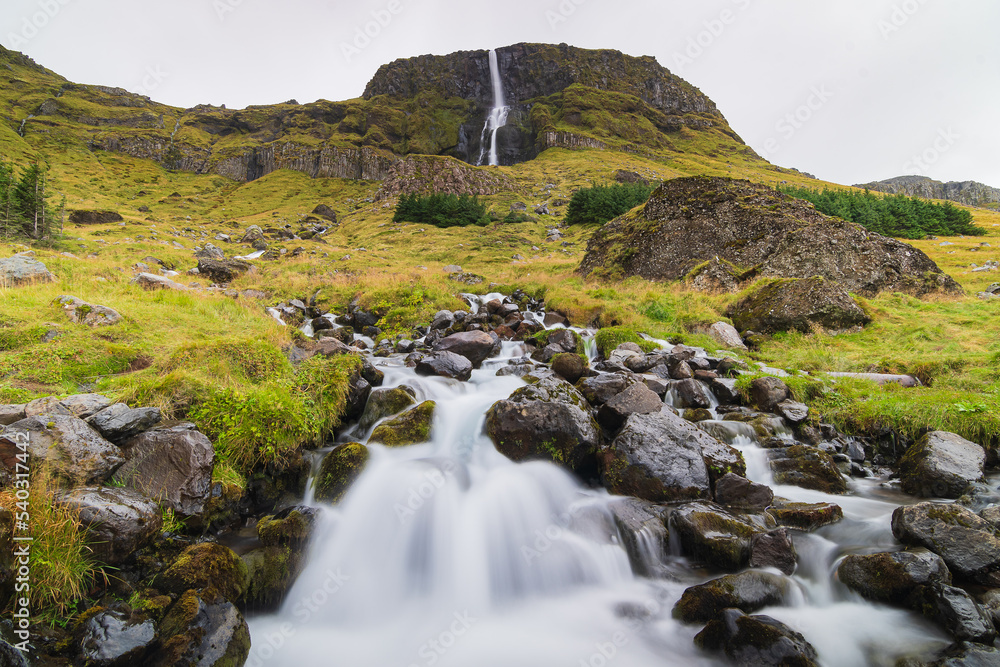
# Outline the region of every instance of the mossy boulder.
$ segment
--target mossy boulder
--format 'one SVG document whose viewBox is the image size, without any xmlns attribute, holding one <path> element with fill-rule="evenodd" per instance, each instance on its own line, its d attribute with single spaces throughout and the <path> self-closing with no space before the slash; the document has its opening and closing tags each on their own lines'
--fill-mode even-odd
<svg viewBox="0 0 1000 667">
<path fill-rule="evenodd" d="M 241 557 L 247 568 L 249 579 L 249 584 L 244 598 L 246 607 L 258 611 L 269 611 L 277 609 L 299 573 L 302 559 L 302 552 L 286 546 L 268 546 L 247 552 Z"/>
<path fill-rule="evenodd" d="M 909 606 L 909 600 L 916 587 L 934 583 L 951 584 L 952 576 L 942 558 L 932 552 L 922 549 L 911 551 L 887 552 L 865 555 L 851 554 L 844 558 L 837 570 L 837 578 L 850 588 L 868 599 L 894 605 Z"/>
<path fill-rule="evenodd" d="M 749 293 L 729 307 L 726 313 L 739 330 L 770 334 L 788 331 L 810 332 L 817 327 L 829 331 L 842 331 L 865 326 L 871 321 L 870 317 L 842 286 L 833 281 L 816 278 L 771 280 L 758 285 Z"/>
<path fill-rule="evenodd" d="M 149 664 L 155 667 L 243 667 L 249 654 L 251 643 L 249 628 L 241 613 L 231 602 L 189 590 L 184 592 L 167 614 L 160 626 L 161 646 Z"/>
<path fill-rule="evenodd" d="M 892 533 L 902 544 L 924 547 L 941 556 L 956 577 L 994 587 L 1000 587 L 1000 529 L 961 505 L 926 502 L 897 508 L 892 515 Z"/>
<path fill-rule="evenodd" d="M 292 546 L 298 548 L 307 542 L 312 533 L 318 512 L 316 509 L 307 507 L 290 507 L 272 516 L 267 516 L 259 520 L 257 526 L 258 537 L 265 546 Z"/>
<path fill-rule="evenodd" d="M 833 503 L 816 503 L 812 504 L 783 501 L 779 500 L 767 508 L 766 512 L 778 525 L 805 531 L 812 531 L 826 525 L 836 523 L 843 519 L 843 510 L 840 506 Z"/>
<path fill-rule="evenodd" d="M 833 494 L 843 494 L 848 492 L 848 485 L 832 457 L 824 451 L 805 445 L 795 445 L 791 447 L 772 450 L 770 464 L 776 483 L 792 485 Z"/>
<path fill-rule="evenodd" d="M 432 401 L 425 401 L 416 407 L 377 427 L 369 439 L 369 442 L 376 442 L 391 447 L 405 446 L 429 441 L 436 403 Z"/>
<path fill-rule="evenodd" d="M 577 354 L 569 352 L 554 355 L 551 360 L 551 365 L 552 371 L 570 383 L 575 384 L 583 375 L 587 368 L 587 364 L 584 358 Z"/>
<path fill-rule="evenodd" d="M 695 644 L 704 650 L 722 652 L 735 664 L 758 667 L 819 667 L 818 655 L 814 647 L 799 633 L 773 618 L 765 615 L 748 616 L 738 609 L 728 609 L 722 612 L 722 617 L 711 620 L 695 638 Z"/>
<path fill-rule="evenodd" d="M 230 548 L 214 543 L 201 543 L 186 548 L 174 562 L 156 579 L 155 584 L 161 590 L 179 594 L 192 589 L 203 591 L 207 598 L 220 597 L 226 600 L 235 601 L 241 599 L 249 584 L 249 578 L 246 566 L 240 558 Z"/>
<path fill-rule="evenodd" d="M 744 568 L 750 563 L 752 538 L 765 532 L 760 526 L 713 503 L 705 502 L 696 502 L 680 506 L 671 513 L 669 520 L 672 535 L 676 535 L 683 555 L 726 571 L 736 571 Z"/>
<path fill-rule="evenodd" d="M 413 390 L 408 387 L 403 386 L 392 388 L 380 388 L 372 390 L 369 396 L 363 413 L 359 422 L 359 426 L 362 431 L 366 431 L 382 419 L 399 413 L 416 403 Z"/>
<path fill-rule="evenodd" d="M 315 487 L 315 500 L 336 503 L 340 501 L 348 489 L 360 475 L 369 460 L 370 454 L 368 448 L 359 443 L 349 443 L 338 446 L 325 456 L 321 464 Z"/>
<path fill-rule="evenodd" d="M 899 470 L 903 490 L 911 494 L 923 497 L 958 498 L 974 483 L 984 481 L 985 449 L 953 433 L 934 431 L 924 435 L 911 446 L 900 461 Z"/>
<path fill-rule="evenodd" d="M 595 336 L 595 342 L 599 352 L 602 357 L 606 358 L 610 357 L 611 353 L 623 343 L 629 342 L 638 345 L 643 352 L 651 352 L 659 348 L 657 345 L 640 337 L 637 332 L 626 327 L 607 327 L 599 330 Z"/>
<path fill-rule="evenodd" d="M 499 452 L 515 461 L 538 459 L 554 461 L 587 476 L 596 473 L 596 453 L 601 441 L 600 429 L 591 414 L 589 406 L 579 392 L 570 384 L 555 376 L 545 376 L 533 384 L 516 390 L 508 399 L 499 401 L 490 408 L 486 417 L 486 430 Z"/>
<path fill-rule="evenodd" d="M 748 614 L 768 606 L 783 605 L 791 589 L 790 582 L 787 578 L 764 571 L 749 570 L 741 573 L 724 576 L 701 585 L 688 588 L 674 607 L 673 616 L 686 623 L 708 622 L 719 617 L 723 610 L 729 608 L 737 608 Z"/>
</svg>

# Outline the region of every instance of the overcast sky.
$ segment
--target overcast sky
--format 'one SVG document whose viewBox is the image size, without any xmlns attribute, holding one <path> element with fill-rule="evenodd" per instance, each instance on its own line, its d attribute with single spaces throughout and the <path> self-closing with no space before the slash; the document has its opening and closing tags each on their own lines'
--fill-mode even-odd
<svg viewBox="0 0 1000 667">
<path fill-rule="evenodd" d="M 978 180 L 1000 188 L 1000 132 L 996 128 L 1000 99 L 1000 1 L 988 0 L 513 0 L 502 2 L 456 0 L 3 0 L 0 10 L 0 41 L 73 81 L 120 86 L 184 108 L 203 102 L 237 107 L 286 101 L 342 100 L 360 96 L 378 66 L 400 57 L 504 46 L 522 41 L 617 49 L 633 55 L 649 55 L 708 94 L 747 143 L 776 164 L 800 169 L 845 185 L 917 172 L 941 180 Z"/>
</svg>

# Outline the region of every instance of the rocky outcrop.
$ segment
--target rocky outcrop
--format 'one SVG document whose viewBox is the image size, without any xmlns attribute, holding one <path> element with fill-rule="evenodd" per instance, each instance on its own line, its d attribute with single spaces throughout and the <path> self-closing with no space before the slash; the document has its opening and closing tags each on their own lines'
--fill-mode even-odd
<svg viewBox="0 0 1000 667">
<path fill-rule="evenodd" d="M 510 177 L 495 170 L 476 168 L 451 157 L 439 156 L 409 156 L 395 164 L 384 177 L 383 183 L 376 195 L 376 199 L 383 199 L 405 194 L 434 192 L 460 195 L 465 194 L 484 196 L 497 194 L 501 192 L 516 190 L 517 186 Z"/>
<path fill-rule="evenodd" d="M 809 333 L 818 328 L 831 332 L 839 332 L 865 326 L 871 321 L 870 317 L 848 293 L 838 283 L 820 278 L 770 280 L 757 287 L 751 293 L 729 306 L 726 314 L 732 318 L 735 325 L 740 330 L 768 334 L 790 331 Z"/>
<path fill-rule="evenodd" d="M 656 190 L 642 210 L 631 212 L 603 226 L 591 239 L 579 270 L 585 275 L 599 269 L 613 275 L 638 276 L 651 280 L 680 280 L 703 263 L 718 258 L 760 277 L 789 278 L 811 278 L 815 276 L 838 282 L 844 289 L 870 297 L 884 291 L 899 291 L 921 296 L 930 292 L 961 293 L 961 288 L 921 251 L 899 241 L 873 233 L 857 225 L 819 213 L 811 204 L 790 197 L 768 187 L 726 178 L 692 177 L 666 181 Z"/>
<path fill-rule="evenodd" d="M 0 287 L 8 287 L 39 283 L 45 283 L 55 281 L 55 276 L 51 274 L 42 262 L 23 255 L 16 255 L 12 257 L 0 259 Z"/>
<path fill-rule="evenodd" d="M 112 211 L 78 210 L 73 210 L 69 216 L 69 222 L 78 225 L 87 225 L 110 224 L 121 222 L 123 221 L 122 216 L 116 212 Z"/>
<path fill-rule="evenodd" d="M 940 182 L 927 177 L 915 176 L 904 176 L 853 186 L 892 194 L 899 194 L 927 199 L 947 200 L 971 206 L 985 206 L 991 204 L 1000 203 L 1000 189 L 973 181 L 953 182 Z"/>
</svg>

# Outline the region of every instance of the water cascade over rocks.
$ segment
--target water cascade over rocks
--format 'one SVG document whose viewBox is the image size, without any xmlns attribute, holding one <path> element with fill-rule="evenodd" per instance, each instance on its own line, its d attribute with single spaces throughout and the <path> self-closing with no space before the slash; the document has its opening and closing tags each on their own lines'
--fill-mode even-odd
<svg viewBox="0 0 1000 667">
<path fill-rule="evenodd" d="M 631 370 L 670 356 L 697 370 L 721 365 L 701 351 L 654 340 L 664 349 L 646 356 L 627 345 L 600 363 L 577 385 L 593 406 L 607 400 L 614 374 L 644 383 L 665 399 L 663 411 L 684 412 L 691 382 L 708 401 L 691 442 L 700 443 L 707 462 L 728 446 L 742 453 L 747 477 L 711 470 L 713 495 L 725 508 L 703 498 L 669 506 L 622 498 L 583 483 L 562 465 L 538 459 L 517 464 L 500 454 L 483 428 L 489 408 L 551 371 L 528 360 L 526 343 L 506 341 L 464 381 L 417 374 L 404 352 L 369 358 L 385 375 L 381 392 L 406 387 L 405 411 L 433 401 L 433 421 L 426 443 L 393 448 L 367 441 L 375 429 L 394 417 L 364 418 L 337 441 L 367 443 L 368 464 L 335 506 L 306 499 L 321 510 L 303 570 L 276 613 L 248 618 L 253 642 L 247 665 L 305 665 L 500 667 L 704 666 L 734 664 L 892 665 L 898 657 L 943 649 L 952 642 L 941 626 L 913 612 L 866 600 L 837 581 L 835 573 L 845 555 L 899 550 L 890 525 L 894 509 L 918 501 L 869 478 L 841 478 L 850 492 L 832 493 L 779 483 L 769 448 L 796 445 L 787 421 L 720 404 L 707 379 L 674 379 Z M 719 532 L 730 531 L 740 578 L 689 591 L 726 573 L 694 557 L 687 527 L 701 515 L 712 515 Z M 741 638 L 745 632 L 773 638 L 772 653 L 762 658 Z M 470 298 L 470 319 L 496 308 L 503 295 Z M 582 340 L 591 363 L 596 360 L 591 331 L 575 329 L 552 340 Z M 745 567 L 760 556 L 769 568 L 759 577 Z M 541 323 L 544 313 L 523 312 L 524 322 Z M 786 649 L 802 662 L 777 663 Z M 782 552 L 792 560 L 767 559 L 770 552 Z M 627 423 L 653 416 L 636 413 Z M 685 623 L 679 618 L 716 620 Z"/>
<path fill-rule="evenodd" d="M 489 62 L 494 104 L 486 120 L 480 141 L 481 149 L 480 155 L 477 165 L 483 165 L 485 159 L 487 164 L 493 166 L 499 165 L 497 149 L 497 136 L 498 130 L 506 125 L 509 112 L 509 108 L 505 102 L 505 96 L 496 51 L 491 49 L 489 53 Z M 487 138 L 489 142 L 487 151 Z"/>
</svg>

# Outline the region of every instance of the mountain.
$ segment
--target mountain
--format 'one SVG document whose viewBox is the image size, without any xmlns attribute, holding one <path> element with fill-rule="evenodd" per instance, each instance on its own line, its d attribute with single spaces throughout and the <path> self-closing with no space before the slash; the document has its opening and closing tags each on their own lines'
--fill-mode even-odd
<svg viewBox="0 0 1000 667">
<path fill-rule="evenodd" d="M 1000 190 L 975 181 L 951 182 L 944 183 L 922 176 L 903 176 L 854 186 L 892 194 L 900 194 L 930 199 L 948 200 L 971 206 L 985 206 L 1000 205 Z"/>
<path fill-rule="evenodd" d="M 236 110 L 204 105 L 182 110 L 120 88 L 72 83 L 17 53 L 0 48 L 0 144 L 6 154 L 113 153 L 156 162 L 174 170 L 223 176 L 243 183 L 283 168 L 319 177 L 384 181 L 411 155 L 436 156 L 475 164 L 483 125 L 492 103 L 488 50 L 398 60 L 379 69 L 360 98 L 339 102 L 287 103 Z M 775 169 L 747 147 L 708 97 L 646 56 L 639 58 L 608 50 L 587 50 L 562 45 L 518 44 L 496 50 L 502 81 L 511 110 L 508 126 L 498 132 L 500 164 L 513 165 L 529 161 L 549 148 L 614 150 L 658 160 L 694 157 L 770 171 Z"/>
</svg>

